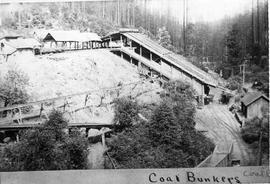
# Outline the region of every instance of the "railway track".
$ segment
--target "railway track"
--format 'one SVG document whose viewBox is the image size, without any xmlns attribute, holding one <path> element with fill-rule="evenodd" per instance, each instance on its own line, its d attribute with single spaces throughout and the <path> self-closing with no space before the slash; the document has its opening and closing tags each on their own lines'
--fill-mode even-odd
<svg viewBox="0 0 270 184">
<path fill-rule="evenodd" d="M 229 125 L 227 121 L 223 120 L 225 119 L 232 122 L 236 122 L 233 124 L 238 124 L 236 121 L 231 118 L 231 116 L 226 113 L 227 109 L 224 109 L 224 107 L 220 107 L 216 109 L 221 109 L 223 113 L 221 114 L 226 117 L 224 117 L 220 116 L 220 113 L 216 113 L 212 106 L 211 108 L 210 106 L 209 111 L 211 115 L 217 123 L 218 122 L 220 126 L 221 124 L 221 128 L 225 128 L 228 132 L 231 137 L 231 140 L 228 140 L 227 136 L 225 139 L 227 141 L 232 141 L 234 144 L 232 156 L 234 160 L 235 159 L 241 160 L 241 165 L 248 165 L 250 160 L 251 160 L 247 151 L 248 149 L 247 145 L 245 144 L 240 135 L 240 130 L 236 127 L 232 128 L 233 123 Z"/>
</svg>

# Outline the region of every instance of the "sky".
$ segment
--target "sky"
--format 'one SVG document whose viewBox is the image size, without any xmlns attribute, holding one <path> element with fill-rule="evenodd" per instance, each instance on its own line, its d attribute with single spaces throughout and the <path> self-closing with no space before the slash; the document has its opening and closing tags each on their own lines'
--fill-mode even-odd
<svg viewBox="0 0 270 184">
<path fill-rule="evenodd" d="M 195 22 L 198 21 L 205 21 L 210 22 L 217 21 L 225 17 L 226 16 L 233 16 L 243 12 L 248 9 L 252 10 L 251 9 L 251 6 L 252 0 L 187 0 L 188 4 L 188 17 L 189 21 Z M 152 0 L 150 4 L 152 4 L 149 6 L 153 9 L 152 10 L 161 12 L 165 13 L 169 11 L 172 16 L 178 17 L 182 17 L 183 13 L 183 0 Z"/>
<path fill-rule="evenodd" d="M 252 1 L 253 0 L 188 0 L 189 2 L 190 18 L 196 19 L 200 19 L 200 18 L 206 21 L 214 21 L 219 20 L 226 16 L 232 16 L 243 12 L 247 9 L 251 9 Z"/>
</svg>

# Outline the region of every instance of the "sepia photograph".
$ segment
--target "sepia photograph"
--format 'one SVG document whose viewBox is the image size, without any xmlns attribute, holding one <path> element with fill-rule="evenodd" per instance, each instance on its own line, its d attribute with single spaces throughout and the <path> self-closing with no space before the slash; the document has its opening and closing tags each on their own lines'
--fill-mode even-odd
<svg viewBox="0 0 270 184">
<path fill-rule="evenodd" d="M 268 0 L 0 0 L 0 183 L 28 184 L 37 183 L 93 184 L 156 183 L 270 183 L 269 154 L 269 11 Z"/>
</svg>

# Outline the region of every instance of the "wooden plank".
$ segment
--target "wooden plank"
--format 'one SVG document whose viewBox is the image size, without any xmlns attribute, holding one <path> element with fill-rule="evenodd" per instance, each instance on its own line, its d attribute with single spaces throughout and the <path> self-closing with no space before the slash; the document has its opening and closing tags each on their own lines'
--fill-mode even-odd
<svg viewBox="0 0 270 184">
<path fill-rule="evenodd" d="M 74 127 L 81 128 L 99 128 L 106 127 L 111 128 L 115 125 L 111 124 L 100 124 L 93 122 L 88 122 L 84 123 L 68 123 L 68 127 L 71 128 L 76 128 Z M 12 123 L 14 124 L 5 124 L 0 125 L 0 130 L 16 130 L 32 128 L 39 127 L 42 125 L 37 123 L 33 124 L 18 124 Z"/>
<path fill-rule="evenodd" d="M 0 108 L 0 112 L 3 111 L 11 110 L 13 109 L 25 107 L 33 105 L 41 105 L 41 103 L 46 103 L 53 102 L 58 100 L 62 100 L 66 98 L 71 98 L 71 97 L 83 95 L 91 93 L 98 92 L 102 90 L 103 90 L 107 91 L 120 89 L 125 86 L 133 85 L 139 83 L 145 82 L 145 80 L 140 80 L 140 81 L 124 84 L 121 86 L 105 88 L 101 88 L 99 89 L 86 91 L 72 94 L 64 96 L 53 98 L 41 100 L 33 102 L 30 102 L 26 104 L 14 105 L 6 107 L 2 107 Z M 149 80 L 151 79 L 146 79 Z"/>
</svg>

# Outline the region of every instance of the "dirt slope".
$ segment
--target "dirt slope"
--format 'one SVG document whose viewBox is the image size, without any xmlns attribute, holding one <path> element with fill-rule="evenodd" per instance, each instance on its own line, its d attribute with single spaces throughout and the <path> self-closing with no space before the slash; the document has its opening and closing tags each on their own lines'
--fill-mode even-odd
<svg viewBox="0 0 270 184">
<path fill-rule="evenodd" d="M 80 110 L 76 114 L 76 118 L 75 122 L 81 122 L 94 121 L 102 123 L 111 123 L 113 116 L 113 110 L 111 106 L 105 108 L 104 106 L 97 108 L 92 106 L 100 105 L 101 97 L 104 97 L 103 102 L 105 103 L 109 103 L 116 97 L 116 93 L 108 92 L 98 89 L 115 87 L 121 83 L 123 85 L 137 82 L 143 79 L 139 75 L 135 66 L 104 49 L 97 50 L 73 51 L 62 53 L 32 57 L 29 53 L 27 54 L 18 55 L 7 62 L 2 62 L 0 65 L 0 77 L 5 75 L 8 69 L 15 68 L 22 70 L 29 76 L 30 84 L 27 88 L 28 91 L 31 96 L 31 101 L 35 101 L 83 92 L 91 90 L 99 90 L 94 93 L 92 93 L 86 105 L 93 107 Z M 132 85 L 123 87 L 119 92 L 118 96 L 138 96 L 139 94 L 143 94 L 137 99 L 150 103 L 158 98 L 155 92 L 160 90 L 159 84 L 146 82 L 138 85 Z M 85 95 L 75 96 L 71 99 L 72 101 L 71 110 L 75 110 L 83 107 Z M 68 117 L 73 121 L 74 121 L 74 118 Z"/>
</svg>

